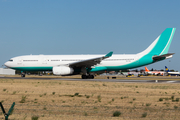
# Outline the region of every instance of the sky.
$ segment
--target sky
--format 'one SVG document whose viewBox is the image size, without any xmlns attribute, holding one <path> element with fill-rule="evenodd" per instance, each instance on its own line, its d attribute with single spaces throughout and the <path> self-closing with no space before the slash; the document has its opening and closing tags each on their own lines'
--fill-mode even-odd
<svg viewBox="0 0 180 120">
<path fill-rule="evenodd" d="M 178 0 L 138 0 L 0 0 L 0 66 L 13 57 L 32 54 L 35 55 L 41 54 L 48 55 L 81 54 L 106 54 L 111 51 L 115 54 L 135 54 L 144 50 L 167 28 L 177 28 L 168 53 L 175 53 L 172 58 L 146 66 L 150 69 L 155 69 L 159 70 L 164 69 L 165 65 L 174 70 L 180 71 L 180 67 L 179 63 L 180 59 L 180 40 L 180 1 Z M 144 69 L 144 67 L 140 67 L 139 69 Z"/>
</svg>

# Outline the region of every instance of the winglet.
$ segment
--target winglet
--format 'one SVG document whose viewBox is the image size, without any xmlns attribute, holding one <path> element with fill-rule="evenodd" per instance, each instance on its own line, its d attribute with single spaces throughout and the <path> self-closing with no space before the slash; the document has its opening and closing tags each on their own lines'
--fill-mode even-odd
<svg viewBox="0 0 180 120">
<path fill-rule="evenodd" d="M 113 53 L 112 51 L 110 52 L 103 57 L 111 57 Z"/>
</svg>

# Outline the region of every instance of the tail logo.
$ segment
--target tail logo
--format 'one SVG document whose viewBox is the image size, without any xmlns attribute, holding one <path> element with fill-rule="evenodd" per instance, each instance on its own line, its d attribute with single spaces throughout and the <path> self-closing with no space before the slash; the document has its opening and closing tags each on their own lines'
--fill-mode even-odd
<svg viewBox="0 0 180 120">
<path fill-rule="evenodd" d="M 167 73 L 169 70 L 165 65 L 165 69 Z"/>
</svg>

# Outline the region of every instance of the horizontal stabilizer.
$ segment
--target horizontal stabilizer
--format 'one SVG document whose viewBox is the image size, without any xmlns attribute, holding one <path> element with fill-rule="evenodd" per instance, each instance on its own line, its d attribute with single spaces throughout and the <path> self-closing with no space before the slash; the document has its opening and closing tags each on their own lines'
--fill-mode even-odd
<svg viewBox="0 0 180 120">
<path fill-rule="evenodd" d="M 171 58 L 173 54 L 176 54 L 174 53 L 170 53 L 166 54 L 157 56 L 153 56 L 153 60 L 156 61 L 164 59 Z"/>
</svg>

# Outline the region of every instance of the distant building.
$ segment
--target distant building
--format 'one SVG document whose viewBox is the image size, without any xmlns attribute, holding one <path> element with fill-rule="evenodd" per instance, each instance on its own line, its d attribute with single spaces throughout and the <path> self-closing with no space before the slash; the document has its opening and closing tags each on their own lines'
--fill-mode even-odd
<svg viewBox="0 0 180 120">
<path fill-rule="evenodd" d="M 6 68 L 7 69 L 4 68 L 0 68 L 0 75 L 15 75 L 15 70 Z"/>
</svg>

